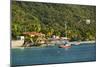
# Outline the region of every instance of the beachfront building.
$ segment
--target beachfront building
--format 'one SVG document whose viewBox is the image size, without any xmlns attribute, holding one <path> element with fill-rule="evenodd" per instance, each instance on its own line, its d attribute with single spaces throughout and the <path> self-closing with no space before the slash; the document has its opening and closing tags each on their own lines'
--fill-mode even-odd
<svg viewBox="0 0 100 67">
<path fill-rule="evenodd" d="M 32 37 L 37 36 L 41 36 L 45 37 L 45 34 L 36 32 L 23 32 L 24 35 L 28 35 Z"/>
<path fill-rule="evenodd" d="M 25 45 L 25 44 L 27 41 L 30 46 L 29 42 L 30 43 L 32 44 L 30 45 L 36 45 L 40 44 L 38 45 L 45 43 L 46 38 L 45 40 L 45 34 L 36 32 L 23 32 L 24 38 L 25 36 L 25 41 L 23 45 Z"/>
</svg>

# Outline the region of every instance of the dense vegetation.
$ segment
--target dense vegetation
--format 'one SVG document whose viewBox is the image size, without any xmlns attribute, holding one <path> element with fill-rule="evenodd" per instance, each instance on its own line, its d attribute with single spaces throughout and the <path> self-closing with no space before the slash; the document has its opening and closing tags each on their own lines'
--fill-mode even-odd
<svg viewBox="0 0 100 67">
<path fill-rule="evenodd" d="M 24 32 L 29 32 L 33 31 L 37 32 L 41 32 L 43 33 L 48 37 L 52 36 L 53 34 L 59 36 L 66 36 L 66 33 L 68 37 L 72 39 L 70 40 L 75 40 L 76 38 L 80 40 L 94 40 L 95 38 L 96 28 L 95 30 L 96 22 L 96 7 L 94 6 L 78 5 L 66 4 L 68 5 L 62 4 L 58 4 L 44 3 L 30 2 L 14 1 L 12 3 L 12 19 L 11 28 L 12 34 L 12 38 L 16 38 L 16 36 L 20 35 Z M 90 24 L 86 23 L 87 18 L 88 19 L 90 20 Z"/>
</svg>

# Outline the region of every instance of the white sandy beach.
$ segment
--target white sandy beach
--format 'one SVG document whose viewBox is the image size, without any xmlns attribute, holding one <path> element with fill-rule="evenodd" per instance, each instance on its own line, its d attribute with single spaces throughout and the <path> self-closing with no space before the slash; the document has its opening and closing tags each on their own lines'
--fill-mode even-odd
<svg viewBox="0 0 100 67">
<path fill-rule="evenodd" d="M 11 42 L 11 46 L 12 48 L 21 47 L 23 45 L 24 41 L 25 40 L 12 40 Z"/>
</svg>

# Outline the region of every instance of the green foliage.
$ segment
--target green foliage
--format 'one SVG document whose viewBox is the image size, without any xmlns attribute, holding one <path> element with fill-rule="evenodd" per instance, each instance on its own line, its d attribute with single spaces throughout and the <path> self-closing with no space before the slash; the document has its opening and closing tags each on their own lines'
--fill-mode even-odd
<svg viewBox="0 0 100 67">
<path fill-rule="evenodd" d="M 38 42 L 37 41 L 39 37 L 38 36 L 34 36 L 33 38 L 32 36 L 32 40 L 34 43 L 34 45 L 38 45 Z"/>
<path fill-rule="evenodd" d="M 47 37 L 49 37 L 53 34 L 60 36 L 66 36 L 66 33 L 68 37 L 72 39 L 76 36 L 78 36 L 76 37 L 81 39 L 79 40 L 86 40 L 86 39 L 90 40 L 94 40 L 95 38 L 96 18 L 96 7 L 94 6 L 81 5 L 77 5 L 67 4 L 68 5 L 62 4 L 57 4 L 43 3 L 31 2 L 17 1 L 13 1 L 12 4 L 12 35 L 14 39 L 17 35 L 19 35 L 23 32 L 29 32 L 33 31 L 37 32 L 41 32 L 45 34 L 46 34 Z M 86 24 L 86 20 L 89 19 L 91 20 L 91 23 L 90 24 Z M 67 29 L 65 29 L 65 22 L 67 22 Z"/>
</svg>

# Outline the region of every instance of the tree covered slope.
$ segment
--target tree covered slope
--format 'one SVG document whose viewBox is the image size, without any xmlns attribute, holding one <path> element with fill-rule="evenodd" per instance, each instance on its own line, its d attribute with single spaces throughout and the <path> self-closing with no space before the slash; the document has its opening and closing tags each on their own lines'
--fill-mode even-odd
<svg viewBox="0 0 100 67">
<path fill-rule="evenodd" d="M 24 32 L 30 32 L 32 31 L 45 33 L 44 34 L 49 37 L 54 34 L 54 35 L 61 36 L 65 36 L 66 33 L 68 37 L 72 39 L 70 40 L 74 40 L 75 37 L 79 38 L 81 40 L 93 40 L 95 39 L 96 18 L 96 7 L 94 6 L 81 5 L 65 4 L 56 4 L 46 3 L 32 2 L 16 1 L 12 1 L 12 21 L 11 25 L 12 37 L 15 38 L 16 38 L 17 35 L 21 35 Z M 88 19 L 90 20 L 90 24 L 87 24 L 86 21 Z"/>
</svg>

